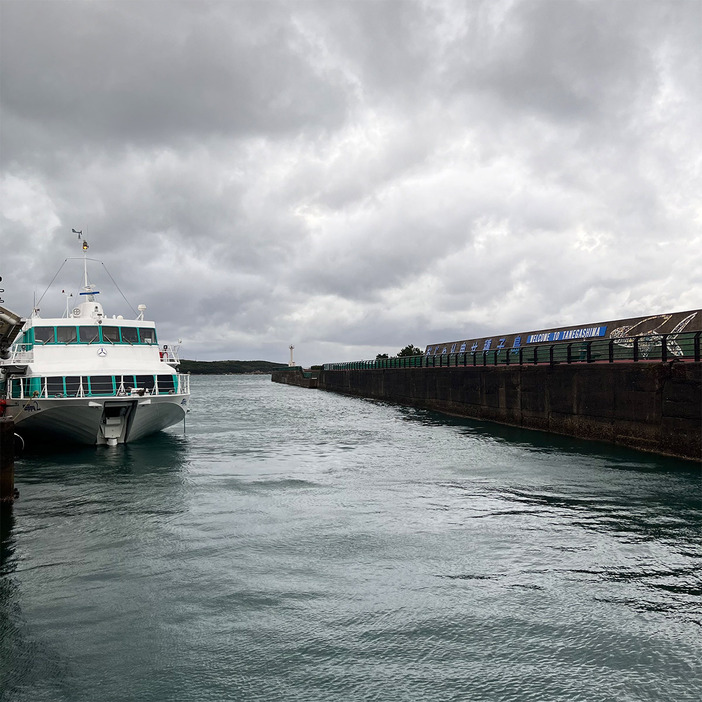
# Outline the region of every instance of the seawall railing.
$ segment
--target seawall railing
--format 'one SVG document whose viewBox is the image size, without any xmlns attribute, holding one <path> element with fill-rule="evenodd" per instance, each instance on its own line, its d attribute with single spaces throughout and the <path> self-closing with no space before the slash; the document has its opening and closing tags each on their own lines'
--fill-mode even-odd
<svg viewBox="0 0 702 702">
<path fill-rule="evenodd" d="M 589 363 L 650 362 L 666 363 L 672 361 L 700 362 L 701 331 L 670 334 L 623 337 L 524 346 L 513 348 L 501 348 L 467 351 L 462 353 L 409 356 L 324 364 L 324 371 L 396 368 L 443 368 L 465 366 L 493 366 Z"/>
</svg>

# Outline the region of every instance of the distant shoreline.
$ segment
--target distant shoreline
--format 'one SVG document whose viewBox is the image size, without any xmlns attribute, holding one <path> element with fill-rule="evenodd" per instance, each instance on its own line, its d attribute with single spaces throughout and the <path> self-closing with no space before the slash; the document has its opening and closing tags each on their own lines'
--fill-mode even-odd
<svg viewBox="0 0 702 702">
<path fill-rule="evenodd" d="M 279 370 L 287 367 L 287 364 L 277 363 L 265 361 L 240 361 L 236 360 L 218 361 L 203 361 L 181 360 L 179 366 L 179 372 L 184 373 L 190 373 L 194 375 L 223 375 L 246 374 L 270 374 L 275 370 Z"/>
</svg>

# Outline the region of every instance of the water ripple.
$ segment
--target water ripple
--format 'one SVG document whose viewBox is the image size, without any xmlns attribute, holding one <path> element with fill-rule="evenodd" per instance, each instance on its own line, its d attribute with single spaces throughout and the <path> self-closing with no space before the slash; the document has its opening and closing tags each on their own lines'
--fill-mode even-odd
<svg viewBox="0 0 702 702">
<path fill-rule="evenodd" d="M 0 699 L 4 702 L 47 700 L 292 701 L 383 700 L 539 702 L 551 700 L 659 702 L 697 699 L 702 684 L 702 581 L 702 476 L 688 464 L 595 444 L 270 383 L 267 377 L 192 378 L 193 409 L 186 426 L 126 448 L 31 454 L 17 464 L 17 478 L 22 497 L 10 513 L 0 513 Z"/>
</svg>

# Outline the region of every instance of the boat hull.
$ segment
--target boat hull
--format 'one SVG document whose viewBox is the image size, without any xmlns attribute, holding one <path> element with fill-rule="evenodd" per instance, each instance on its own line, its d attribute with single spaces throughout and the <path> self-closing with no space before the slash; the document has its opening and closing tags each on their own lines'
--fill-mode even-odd
<svg viewBox="0 0 702 702">
<path fill-rule="evenodd" d="M 23 400 L 12 402 L 8 405 L 8 415 L 14 419 L 17 432 L 29 441 L 39 440 L 43 443 L 49 439 L 60 442 L 93 445 L 107 444 L 112 445 L 134 441 L 183 421 L 187 410 L 189 395 L 178 394 L 174 395 L 98 399 L 94 398 L 58 398 Z"/>
</svg>

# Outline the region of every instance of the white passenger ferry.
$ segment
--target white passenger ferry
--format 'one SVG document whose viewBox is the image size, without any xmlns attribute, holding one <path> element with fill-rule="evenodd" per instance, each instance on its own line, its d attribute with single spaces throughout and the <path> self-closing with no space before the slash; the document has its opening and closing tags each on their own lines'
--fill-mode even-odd
<svg viewBox="0 0 702 702">
<path fill-rule="evenodd" d="M 51 439 L 86 444 L 106 444 L 111 446 L 136 440 L 182 421 L 188 409 L 190 376 L 176 372 L 178 364 L 177 349 L 159 346 L 154 322 L 144 320 L 145 306 L 140 305 L 137 319 L 125 319 L 121 316 L 107 317 L 97 299 L 98 292 L 88 280 L 87 260 L 84 256 L 84 284 L 79 303 L 60 318 L 42 318 L 37 308 L 24 323 L 14 344 L 0 356 L 0 401 L 5 407 L 6 414 L 14 419 L 17 432 L 28 440 L 46 441 Z"/>
</svg>

